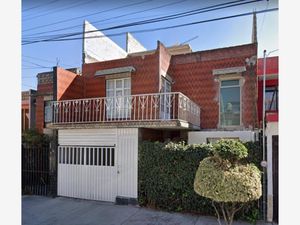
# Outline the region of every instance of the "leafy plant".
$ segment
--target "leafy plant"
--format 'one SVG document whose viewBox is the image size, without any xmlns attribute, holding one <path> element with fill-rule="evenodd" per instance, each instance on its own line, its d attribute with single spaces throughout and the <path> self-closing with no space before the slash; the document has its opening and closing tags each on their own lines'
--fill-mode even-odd
<svg viewBox="0 0 300 225">
<path fill-rule="evenodd" d="M 40 146 L 44 145 L 49 144 L 50 140 L 50 137 L 47 135 L 39 133 L 37 130 L 33 129 L 31 129 L 24 131 L 22 134 L 22 144 L 30 146 Z"/>
<path fill-rule="evenodd" d="M 247 157 L 248 155 L 248 151 L 246 147 L 239 141 L 232 139 L 221 139 L 214 144 L 214 150 L 213 148 L 214 155 L 216 155 L 223 159 L 229 160 L 232 163 Z"/>
<path fill-rule="evenodd" d="M 246 158 L 248 154 L 248 150 L 241 142 L 234 140 L 221 140 L 214 145 L 213 156 L 207 157 L 200 162 L 198 170 L 197 170 L 194 182 L 194 191 L 201 196 L 211 199 L 218 218 L 219 225 L 221 225 L 220 215 L 222 215 L 227 225 L 232 225 L 235 213 L 241 209 L 245 203 L 259 199 L 262 193 L 261 178 L 260 172 L 254 164 L 246 164 L 241 163 L 241 159 Z M 214 203 L 219 203 L 218 206 Z"/>
</svg>

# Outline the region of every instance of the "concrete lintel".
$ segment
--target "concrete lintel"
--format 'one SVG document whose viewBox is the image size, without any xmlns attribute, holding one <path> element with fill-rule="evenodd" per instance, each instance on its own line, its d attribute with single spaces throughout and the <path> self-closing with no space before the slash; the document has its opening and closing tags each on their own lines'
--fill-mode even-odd
<svg viewBox="0 0 300 225">
<path fill-rule="evenodd" d="M 47 128 L 56 129 L 77 129 L 98 128 L 147 128 L 168 129 L 174 129 L 195 130 L 199 130 L 200 128 L 185 121 L 179 120 L 174 120 L 170 121 L 132 121 L 106 122 L 102 122 L 84 123 L 80 123 L 76 124 L 72 123 L 66 124 L 47 124 Z"/>
<path fill-rule="evenodd" d="M 132 66 L 128 66 L 126 67 L 121 67 L 109 69 L 101 70 L 96 71 L 95 76 L 108 75 L 112 74 L 123 73 L 134 72 L 135 70 L 136 69 Z"/>
<path fill-rule="evenodd" d="M 237 73 L 241 73 L 245 71 L 246 71 L 246 67 L 244 66 L 240 67 L 233 67 L 218 69 L 214 69 L 213 71 L 213 75 L 219 75 L 228 74 Z"/>
</svg>

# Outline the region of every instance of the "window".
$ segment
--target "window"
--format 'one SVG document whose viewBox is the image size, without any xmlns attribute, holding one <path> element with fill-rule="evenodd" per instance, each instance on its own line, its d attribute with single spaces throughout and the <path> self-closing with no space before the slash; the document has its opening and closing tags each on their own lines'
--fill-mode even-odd
<svg viewBox="0 0 300 225">
<path fill-rule="evenodd" d="M 160 104 L 160 118 L 163 119 L 170 119 L 171 105 L 171 100 L 172 102 L 171 97 L 173 95 L 169 94 L 163 94 L 165 95 L 161 95 Z M 161 93 L 167 93 L 171 92 L 171 85 L 170 81 L 167 80 L 163 78 L 161 80 Z"/>
<path fill-rule="evenodd" d="M 51 101 L 46 101 L 44 105 L 44 121 L 45 123 L 50 122 L 52 122 L 52 112 Z"/>
<path fill-rule="evenodd" d="M 221 81 L 220 94 L 220 120 L 221 126 L 239 126 L 240 124 L 240 86 L 238 78 L 237 80 L 225 80 Z"/>
<path fill-rule="evenodd" d="M 98 146 L 92 147 L 81 147 L 75 146 L 69 147 L 63 146 L 59 146 L 58 149 L 58 160 L 59 164 L 71 164 L 78 165 L 99 166 L 115 166 L 115 147 L 111 146 L 111 147 Z"/>
<path fill-rule="evenodd" d="M 265 107 L 266 111 L 278 111 L 278 88 L 276 87 L 266 87 L 265 94 Z"/>
<path fill-rule="evenodd" d="M 115 79 L 107 80 L 106 83 L 106 90 L 107 104 L 106 108 L 107 112 L 107 118 L 126 118 L 130 117 L 131 113 L 131 108 L 130 110 L 131 102 L 131 79 L 129 78 L 124 78 L 122 79 Z"/>
</svg>

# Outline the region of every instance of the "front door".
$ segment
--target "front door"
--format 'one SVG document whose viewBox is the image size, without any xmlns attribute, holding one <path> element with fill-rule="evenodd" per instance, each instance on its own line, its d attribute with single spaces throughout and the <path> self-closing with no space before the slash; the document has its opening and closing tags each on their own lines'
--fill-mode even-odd
<svg viewBox="0 0 300 225">
<path fill-rule="evenodd" d="M 106 83 L 106 107 L 107 119 L 118 119 L 129 118 L 131 110 L 130 104 L 131 102 L 131 82 L 130 78 L 123 78 L 121 79 L 115 79 L 107 80 Z"/>
</svg>

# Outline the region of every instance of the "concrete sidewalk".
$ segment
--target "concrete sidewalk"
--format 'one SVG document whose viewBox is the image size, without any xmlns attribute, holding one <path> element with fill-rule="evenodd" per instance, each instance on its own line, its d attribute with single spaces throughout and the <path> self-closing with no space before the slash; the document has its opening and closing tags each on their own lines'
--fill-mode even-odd
<svg viewBox="0 0 300 225">
<path fill-rule="evenodd" d="M 139 206 L 122 206 L 111 203 L 75 199 L 59 197 L 55 198 L 50 198 L 39 196 L 22 196 L 22 224 L 25 225 L 218 225 L 216 218 L 212 217 L 197 216 L 188 214 L 176 213 L 171 213 L 138 207 Z M 250 225 L 249 223 L 241 222 L 235 222 L 234 225 Z M 266 224 L 261 222 L 256 225 L 264 225 Z"/>
</svg>

